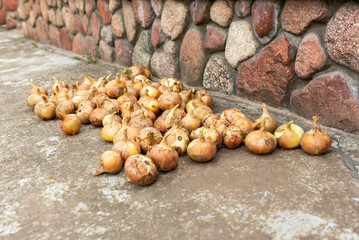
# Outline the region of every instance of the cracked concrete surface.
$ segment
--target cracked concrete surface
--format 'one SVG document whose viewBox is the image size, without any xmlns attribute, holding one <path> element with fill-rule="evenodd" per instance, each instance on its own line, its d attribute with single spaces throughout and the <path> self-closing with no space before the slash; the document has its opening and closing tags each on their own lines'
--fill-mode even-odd
<svg viewBox="0 0 359 240">
<path fill-rule="evenodd" d="M 177 170 L 161 174 L 153 185 L 142 187 L 126 182 L 124 170 L 114 175 L 106 174 L 96 177 L 92 176 L 92 170 L 99 167 L 99 156 L 103 151 L 111 149 L 112 144 L 101 140 L 99 128 L 85 124 L 77 136 L 66 136 L 60 129 L 60 120 L 41 121 L 26 104 L 31 78 L 40 86 L 50 89 L 53 75 L 59 79 L 72 83 L 83 74 L 96 78 L 120 71 L 118 66 L 101 62 L 89 64 L 71 58 L 72 54 L 49 46 L 39 45 L 35 47 L 30 40 L 24 40 L 19 32 L 0 29 L 0 120 L 1 128 L 0 147 L 1 151 L 0 166 L 0 239 L 359 239 L 359 180 L 350 175 L 350 170 L 344 163 L 345 156 L 351 161 L 359 161 L 359 135 L 350 134 L 334 129 L 323 127 L 333 136 L 334 142 L 327 154 L 320 156 L 310 156 L 300 149 L 285 151 L 278 149 L 270 155 L 258 156 L 250 153 L 243 145 L 234 150 L 220 148 L 214 160 L 205 164 L 198 164 L 185 157 L 181 158 Z M 237 98 L 214 93 L 216 113 L 235 105 L 253 120 L 261 115 L 261 105 Z M 308 131 L 312 123 L 286 110 L 270 108 L 270 112 L 282 123 L 293 120 Z"/>
</svg>

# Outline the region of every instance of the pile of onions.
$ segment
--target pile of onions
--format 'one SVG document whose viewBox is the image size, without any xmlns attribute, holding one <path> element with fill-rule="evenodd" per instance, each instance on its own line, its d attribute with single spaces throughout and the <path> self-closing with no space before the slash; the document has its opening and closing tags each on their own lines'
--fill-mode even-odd
<svg viewBox="0 0 359 240">
<path fill-rule="evenodd" d="M 282 149 L 289 149 L 301 146 L 308 153 L 317 155 L 325 153 L 331 145 L 331 139 L 328 133 L 320 129 L 317 117 L 313 117 L 313 125 L 310 131 L 303 133 L 303 129 L 292 121 L 279 127 L 276 119 L 269 114 L 267 105 L 262 103 L 263 113 L 254 122 L 245 116 L 241 110 L 236 108 L 227 109 L 218 115 L 212 111 L 213 99 L 209 92 L 203 89 L 191 89 L 183 90 L 184 86 L 178 79 L 165 77 L 158 82 L 151 81 L 151 73 L 149 69 L 143 66 L 132 66 L 111 78 L 112 74 L 95 79 L 89 76 L 80 75 L 82 80 L 74 82 L 69 90 L 69 84 L 53 77 L 54 83 L 51 87 L 51 93 L 49 97 L 46 88 L 37 86 L 32 79 L 30 83 L 32 88 L 27 99 L 27 103 L 39 118 L 46 120 L 61 118 L 60 129 L 68 135 L 75 135 L 79 132 L 83 124 L 91 124 L 96 127 L 101 127 L 101 137 L 105 141 L 114 143 L 111 150 L 105 151 L 100 155 L 100 163 L 101 169 L 92 171 L 94 175 L 99 175 L 105 172 L 112 173 L 117 173 L 121 171 L 123 164 L 129 181 L 142 185 L 149 185 L 156 180 L 160 171 L 168 171 L 176 169 L 180 163 L 179 158 L 187 153 L 190 159 L 197 162 L 208 162 L 213 158 L 222 145 L 230 149 L 240 147 L 242 142 L 252 152 L 256 154 L 267 154 L 273 152 L 277 145 Z"/>
</svg>

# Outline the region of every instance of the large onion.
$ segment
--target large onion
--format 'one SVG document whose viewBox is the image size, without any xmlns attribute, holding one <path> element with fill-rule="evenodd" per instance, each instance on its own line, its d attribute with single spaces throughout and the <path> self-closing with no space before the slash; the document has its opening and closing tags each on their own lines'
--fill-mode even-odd
<svg viewBox="0 0 359 240">
<path fill-rule="evenodd" d="M 263 118 L 261 122 L 261 126 L 259 130 L 256 130 L 249 133 L 245 139 L 245 144 L 248 149 L 252 152 L 256 154 L 267 154 L 272 152 L 275 150 L 277 143 L 275 136 L 272 133 L 265 131 L 265 119 Z"/>
<path fill-rule="evenodd" d="M 123 164 L 123 160 L 120 155 L 119 153 L 112 151 L 106 151 L 102 153 L 100 157 L 100 162 L 101 170 L 99 171 L 95 169 L 94 171 L 93 169 L 93 175 L 97 176 L 105 172 L 110 173 L 118 173 L 122 168 Z"/>
<path fill-rule="evenodd" d="M 206 139 L 203 136 L 203 134 L 201 134 L 200 138 L 196 139 L 189 143 L 187 150 L 187 153 L 190 158 L 194 161 L 199 162 L 207 162 L 211 160 L 215 156 L 217 149 L 216 145 L 215 144 L 212 140 Z"/>
<path fill-rule="evenodd" d="M 150 158 L 140 154 L 139 154 L 129 157 L 125 163 L 125 171 L 127 175 L 127 179 L 128 181 L 136 183 L 140 185 L 148 185 L 154 182 L 157 178 L 159 173 L 155 164 Z"/>
<path fill-rule="evenodd" d="M 166 141 L 166 137 L 164 137 L 160 143 L 151 147 L 147 153 L 147 156 L 152 159 L 158 168 L 159 171 L 169 171 L 174 169 L 177 168 L 179 157 L 177 152 L 173 148 L 168 145 Z"/>
</svg>

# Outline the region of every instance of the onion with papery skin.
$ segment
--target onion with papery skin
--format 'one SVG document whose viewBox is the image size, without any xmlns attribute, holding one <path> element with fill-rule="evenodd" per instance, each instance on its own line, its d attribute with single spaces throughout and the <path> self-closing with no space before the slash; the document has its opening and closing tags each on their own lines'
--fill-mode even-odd
<svg viewBox="0 0 359 240">
<path fill-rule="evenodd" d="M 61 100 L 63 101 L 57 102 L 56 107 L 56 116 L 59 118 L 61 118 L 60 115 L 65 115 L 70 114 L 75 112 L 75 107 L 73 102 L 69 100 Z"/>
<path fill-rule="evenodd" d="M 198 107 L 204 106 L 208 107 L 205 102 L 204 103 L 201 99 L 195 98 L 197 99 L 190 100 L 186 105 L 186 112 L 190 112 L 189 111 L 194 109 Z"/>
<path fill-rule="evenodd" d="M 194 108 L 193 112 L 193 116 L 197 118 L 202 122 L 205 117 L 209 114 L 212 114 L 213 112 L 213 110 L 209 107 L 205 105 L 201 106 Z"/>
<path fill-rule="evenodd" d="M 129 125 L 129 119 L 128 117 L 124 117 L 122 121 L 122 128 L 118 131 L 113 140 L 114 143 L 118 143 L 117 142 L 122 140 L 122 133 L 126 127 L 127 130 L 127 138 L 130 140 L 136 140 L 136 136 L 137 136 L 140 129 L 136 127 L 130 126 Z"/>
<path fill-rule="evenodd" d="M 275 130 L 274 134 L 277 140 L 277 143 L 280 148 L 287 149 L 291 149 L 300 146 L 300 140 L 304 132 L 302 128 L 299 126 L 293 123 L 293 121 L 290 121 L 289 123 L 282 125 Z"/>
<path fill-rule="evenodd" d="M 232 125 L 239 128 L 240 129 L 242 133 L 242 137 L 245 139 L 249 133 L 255 130 L 260 123 L 254 123 L 250 120 L 248 118 L 238 117 L 238 115 L 234 121 L 233 119 Z"/>
<path fill-rule="evenodd" d="M 28 106 L 31 106 L 29 107 L 34 108 L 37 103 L 43 100 L 43 96 L 47 98 L 48 100 L 48 96 L 41 93 L 39 89 L 36 89 L 35 92 L 27 97 L 27 102 Z"/>
<path fill-rule="evenodd" d="M 141 108 L 138 102 L 131 101 L 127 101 L 122 104 L 120 108 L 121 113 L 121 117 L 123 118 L 128 117 L 126 118 L 131 118 L 132 113 L 140 109 L 142 109 Z"/>
<path fill-rule="evenodd" d="M 212 98 L 209 92 L 203 89 L 201 89 L 196 92 L 196 98 L 202 99 L 201 100 L 205 103 L 206 103 L 207 106 L 210 107 L 212 106 Z"/>
<path fill-rule="evenodd" d="M 228 148 L 235 148 L 239 146 L 243 140 L 241 131 L 239 128 L 235 127 L 231 126 L 233 127 L 228 127 L 223 133 L 223 144 Z"/>
<path fill-rule="evenodd" d="M 182 98 L 179 93 L 175 92 L 165 91 L 159 98 L 158 100 L 160 109 L 163 111 L 172 108 L 177 105 L 181 105 L 182 103 Z"/>
<path fill-rule="evenodd" d="M 98 127 L 102 126 L 102 122 L 104 117 L 107 115 L 112 114 L 109 111 L 103 108 L 101 103 L 98 100 L 97 108 L 92 111 L 90 115 L 90 121 L 93 125 Z"/>
<path fill-rule="evenodd" d="M 53 77 L 54 83 L 51 88 L 51 92 L 56 92 L 58 88 L 58 90 L 66 89 L 69 90 L 69 88 L 68 83 L 61 81 L 57 80 L 57 79 L 54 75 Z"/>
<path fill-rule="evenodd" d="M 179 105 L 176 105 L 168 111 L 167 109 L 162 115 L 163 117 L 166 130 L 170 129 L 174 124 L 176 121 L 180 121 L 182 119 L 186 116 L 186 112 L 185 114 L 184 110 L 179 108 Z"/>
<path fill-rule="evenodd" d="M 277 128 L 278 128 L 278 124 L 277 120 L 270 115 L 268 111 L 267 105 L 264 103 L 262 103 L 263 111 L 263 112 L 262 116 L 255 121 L 255 123 L 260 123 L 263 117 L 265 120 L 265 130 L 269 132 L 274 133 Z M 257 126 L 257 130 L 260 126 L 260 124 Z"/>
<path fill-rule="evenodd" d="M 31 95 L 35 93 L 37 93 L 37 89 L 38 89 L 40 93 L 47 96 L 48 94 L 47 88 L 46 90 L 44 87 L 38 87 L 33 80 L 32 78 L 30 81 L 31 87 L 32 85 L 32 89 L 29 93 L 29 95 Z"/>
<path fill-rule="evenodd" d="M 158 99 L 161 94 L 159 90 L 153 86 L 151 85 L 147 85 L 143 87 L 140 91 L 140 95 L 141 97 L 145 96 L 154 97 L 152 98 Z"/>
<path fill-rule="evenodd" d="M 145 156 L 146 155 L 138 154 L 130 157 L 128 159 L 125 163 L 125 171 L 128 178 L 127 179 L 128 181 L 133 182 L 140 185 L 148 185 L 154 182 L 157 178 L 159 173 L 155 164 L 150 158 Z"/>
<path fill-rule="evenodd" d="M 316 116 L 313 117 L 313 122 L 311 130 L 308 131 L 303 134 L 301 140 L 300 139 L 300 144 L 303 150 L 308 153 L 314 155 L 319 155 L 325 153 L 330 148 L 332 141 L 332 140 L 329 134 L 320 128 L 320 125 L 318 121 L 320 119 Z"/>
<path fill-rule="evenodd" d="M 176 150 L 179 156 L 183 156 L 186 153 L 189 142 L 190 142 L 188 130 L 185 129 L 181 127 L 181 123 L 177 120 L 172 127 L 172 128 L 168 130 L 165 134 L 167 144 Z"/>
<path fill-rule="evenodd" d="M 105 172 L 110 173 L 119 173 L 122 168 L 124 162 L 121 157 L 120 154 L 114 151 L 106 151 L 102 153 L 100 157 L 100 164 L 101 170 L 99 171 L 95 169 L 94 171 L 93 169 L 93 175 L 97 176 Z"/>
<path fill-rule="evenodd" d="M 81 75 L 81 76 L 83 80 L 83 82 L 82 82 L 78 85 L 78 89 L 81 90 L 89 90 L 92 85 L 93 85 L 95 81 L 94 81 L 91 79 L 83 75 Z"/>
<path fill-rule="evenodd" d="M 135 88 L 138 92 L 144 87 L 151 84 L 153 82 L 144 75 L 138 75 L 135 77 L 134 78 L 132 82 L 131 87 Z"/>
<path fill-rule="evenodd" d="M 196 91 L 193 87 L 193 89 L 186 91 L 182 91 L 179 93 L 182 98 L 182 101 L 187 104 L 187 103 L 195 98 L 195 93 Z"/>
<path fill-rule="evenodd" d="M 133 140 L 129 140 L 127 137 L 127 128 L 126 128 L 120 133 L 122 134 L 121 139 L 120 141 L 116 142 L 112 148 L 112 151 L 115 151 L 119 153 L 124 161 L 126 161 L 128 158 L 129 157 L 133 155 L 139 154 L 141 153 L 141 149 L 139 144 L 135 141 Z"/>
<path fill-rule="evenodd" d="M 129 123 L 129 126 L 139 128 L 137 129 L 142 129 L 146 127 L 153 127 L 153 123 L 152 120 L 143 115 L 139 115 L 131 119 Z"/>
<path fill-rule="evenodd" d="M 177 168 L 178 164 L 179 157 L 177 152 L 173 148 L 168 145 L 166 141 L 166 137 L 164 137 L 162 141 L 160 143 L 155 145 L 151 147 L 147 153 L 147 157 L 151 158 L 158 168 L 159 171 L 169 171 Z"/>
<path fill-rule="evenodd" d="M 81 121 L 79 117 L 75 114 L 70 114 L 66 115 L 60 115 L 60 116 L 62 120 L 60 126 L 62 131 L 68 135 L 74 135 L 78 133 L 80 131 L 81 127 Z"/>
<path fill-rule="evenodd" d="M 160 82 L 152 82 L 151 85 L 152 86 L 158 89 L 161 85 Z"/>
<path fill-rule="evenodd" d="M 138 75 L 144 75 L 148 78 L 151 78 L 151 71 L 149 69 L 142 65 L 134 65 L 127 69 L 127 72 L 128 70 L 130 76 L 133 78 L 137 76 Z"/>
<path fill-rule="evenodd" d="M 122 126 L 121 122 L 120 122 L 114 118 L 112 118 L 111 122 L 105 125 L 104 126 L 101 130 L 101 137 L 106 141 L 112 142 L 114 138 L 114 137 L 118 131 L 122 128 Z"/>
<path fill-rule="evenodd" d="M 207 116 L 203 118 L 202 123 L 203 121 L 203 126 L 208 127 L 208 128 L 215 124 L 216 120 L 220 119 L 219 118 L 217 115 L 212 113 L 213 114 L 208 114 Z"/>
<path fill-rule="evenodd" d="M 168 91 L 180 93 L 183 89 L 183 85 L 179 80 L 175 78 L 170 78 L 166 77 L 162 79 L 161 78 L 160 82 L 162 86 L 159 87 L 159 91 L 164 92 L 166 90 L 170 90 Z"/>
<path fill-rule="evenodd" d="M 160 143 L 163 137 L 160 131 L 153 127 L 148 127 L 141 129 L 136 137 L 136 142 L 138 142 L 141 148 L 144 153 L 147 153 L 148 149 L 152 146 Z"/>
<path fill-rule="evenodd" d="M 240 110 L 236 108 L 231 108 L 233 109 L 228 109 L 223 111 L 220 116 L 220 120 L 221 119 L 227 120 L 231 125 L 235 118 L 245 118 L 245 116 Z"/>
<path fill-rule="evenodd" d="M 222 143 L 222 134 L 221 134 L 216 130 L 212 127 L 212 128 L 201 127 L 191 132 L 190 137 L 191 140 L 197 139 L 201 137 L 202 134 L 205 139 L 208 139 L 214 142 L 217 147 L 219 147 Z"/>
<path fill-rule="evenodd" d="M 106 95 L 110 98 L 117 98 L 124 93 L 125 84 L 120 80 L 120 76 L 117 72 L 116 79 L 109 82 L 105 85 L 105 91 Z"/>
<path fill-rule="evenodd" d="M 56 114 L 56 108 L 55 104 L 47 99 L 47 96 L 43 95 L 42 98 L 42 100 L 37 103 L 34 108 L 34 113 L 41 119 L 45 120 L 49 120 L 55 118 Z"/>
<path fill-rule="evenodd" d="M 105 126 L 113 121 L 115 121 L 121 123 L 122 123 L 122 121 L 121 117 L 114 112 L 112 114 L 108 115 L 105 116 L 102 122 L 103 126 Z"/>
<path fill-rule="evenodd" d="M 137 102 L 137 98 L 136 96 L 129 93 L 128 91 L 128 87 L 127 86 L 124 90 L 124 94 L 118 97 L 117 100 L 119 103 L 121 107 L 123 103 L 127 101 L 130 101 Z"/>
<path fill-rule="evenodd" d="M 223 119 L 218 119 L 220 120 L 216 120 L 213 125 L 215 130 L 217 130 L 220 134 L 224 134 L 223 133 L 230 125 L 231 124 L 227 121 Z"/>
<path fill-rule="evenodd" d="M 276 147 L 277 143 L 275 136 L 272 133 L 265 131 L 265 119 L 263 118 L 261 122 L 261 126 L 259 130 L 251 131 L 253 132 L 249 133 L 245 139 L 245 144 L 248 149 L 253 153 L 258 154 L 268 154 L 274 151 Z"/>
<path fill-rule="evenodd" d="M 181 126 L 185 128 L 190 132 L 198 128 L 202 125 L 202 123 L 200 119 L 194 116 L 193 111 L 192 109 L 191 111 L 189 111 L 187 115 L 181 120 Z"/>
<path fill-rule="evenodd" d="M 190 158 L 194 161 L 199 162 L 207 162 L 211 160 L 215 156 L 217 149 L 216 145 L 212 140 L 206 139 L 204 137 L 202 133 L 201 136 L 197 139 L 196 139 L 189 143 L 187 150 L 187 153 Z"/>
<path fill-rule="evenodd" d="M 94 104 L 90 101 L 89 100 L 82 102 L 79 106 L 79 108 L 76 113 L 80 119 L 82 124 L 85 124 L 90 123 L 90 116 L 92 112 L 94 109 Z M 88 102 L 90 103 L 87 103 Z"/>
<path fill-rule="evenodd" d="M 143 105 L 142 104 L 141 109 L 137 110 L 136 111 L 132 113 L 131 118 L 132 119 L 139 116 L 145 116 L 147 118 L 151 119 L 152 123 L 153 122 L 156 120 L 156 116 L 153 112 L 149 110 Z"/>
</svg>

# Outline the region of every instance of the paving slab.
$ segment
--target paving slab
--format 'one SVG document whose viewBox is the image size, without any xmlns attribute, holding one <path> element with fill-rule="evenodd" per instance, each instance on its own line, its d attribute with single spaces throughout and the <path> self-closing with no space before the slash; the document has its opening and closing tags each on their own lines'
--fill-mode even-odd
<svg viewBox="0 0 359 240">
<path fill-rule="evenodd" d="M 359 239 L 359 180 L 355 178 L 358 169 L 352 167 L 359 159 L 359 135 L 346 133 L 335 129 L 322 127 L 333 136 L 333 145 L 325 155 L 312 156 L 299 149 L 285 151 L 278 149 L 271 154 L 263 156 L 253 155 L 243 145 L 234 150 L 221 147 L 213 160 L 204 164 L 195 163 L 187 157 L 181 158 L 177 169 L 160 175 L 155 184 L 145 187 L 126 182 L 126 175 L 123 170 L 118 174 L 106 174 L 94 177 L 91 170 L 99 167 L 99 157 L 102 152 L 111 149 L 112 143 L 105 142 L 100 136 L 100 129 L 90 125 L 83 125 L 79 134 L 74 136 L 67 136 L 60 129 L 60 120 L 45 121 L 38 119 L 26 102 L 30 86 L 30 79 L 50 90 L 53 76 L 73 84 L 83 74 L 96 78 L 121 71 L 120 66 L 99 61 L 95 64 L 90 64 L 74 59 L 73 54 L 47 45 L 33 44 L 31 40 L 25 40 L 19 32 L 0 29 L 0 201 L 0 239 Z M 215 112 L 219 113 L 227 108 L 236 107 L 240 109 L 253 120 L 261 115 L 261 105 L 237 97 L 213 93 Z M 310 128 L 311 122 L 296 115 L 287 110 L 269 108 L 270 112 L 281 124 L 292 119 L 306 130 Z"/>
</svg>

